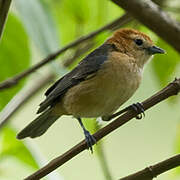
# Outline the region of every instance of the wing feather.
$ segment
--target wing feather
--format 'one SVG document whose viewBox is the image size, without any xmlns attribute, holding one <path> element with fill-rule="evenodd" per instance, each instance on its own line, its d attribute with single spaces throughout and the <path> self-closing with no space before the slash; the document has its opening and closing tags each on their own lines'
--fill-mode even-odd
<svg viewBox="0 0 180 180">
<path fill-rule="evenodd" d="M 82 60 L 77 67 L 54 83 L 46 92 L 45 95 L 46 95 L 46 99 L 40 104 L 40 107 L 37 113 L 41 113 L 42 112 L 50 106 L 53 106 L 58 101 L 59 101 L 62 96 L 63 95 L 64 95 L 69 88 L 76 85 L 82 81 L 86 80 L 86 76 L 87 77 L 91 74 L 95 73 L 96 72 L 100 69 L 102 64 L 108 59 L 108 52 L 111 51 L 112 51 L 112 45 L 108 44 L 104 44 L 95 50 Z"/>
</svg>

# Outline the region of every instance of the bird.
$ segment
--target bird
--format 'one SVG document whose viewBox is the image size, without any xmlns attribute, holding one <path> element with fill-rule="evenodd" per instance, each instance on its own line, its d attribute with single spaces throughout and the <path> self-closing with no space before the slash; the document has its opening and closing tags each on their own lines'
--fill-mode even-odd
<svg viewBox="0 0 180 180">
<path fill-rule="evenodd" d="M 17 138 L 22 139 L 28 137 L 35 138 L 40 136 L 45 133 L 52 124 L 63 115 L 70 115 L 76 118 L 79 122 L 83 130 L 88 149 L 92 151 L 92 147 L 96 142 L 96 140 L 85 127 L 82 122 L 82 118 L 93 118 L 102 117 L 102 120 L 108 121 L 113 114 L 123 104 L 133 95 L 140 85 L 143 73 L 144 65 L 148 63 L 154 54 L 165 54 L 164 50 L 154 45 L 154 44 L 150 37 L 144 33 L 134 29 L 122 28 L 114 32 L 112 36 L 107 39 L 104 43 L 82 59 L 76 67 L 68 73 L 55 82 L 45 93 L 46 99 L 41 103 L 37 112 L 39 116 L 22 130 L 18 133 Z M 138 103 L 131 106 L 141 114 L 143 111 L 142 104 Z"/>
</svg>

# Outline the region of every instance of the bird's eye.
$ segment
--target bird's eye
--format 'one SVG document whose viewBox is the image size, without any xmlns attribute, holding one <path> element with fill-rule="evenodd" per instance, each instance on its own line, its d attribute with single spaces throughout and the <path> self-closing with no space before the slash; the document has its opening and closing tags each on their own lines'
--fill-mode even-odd
<svg viewBox="0 0 180 180">
<path fill-rule="evenodd" d="M 135 43 L 139 46 L 141 46 L 143 44 L 143 40 L 139 39 L 135 39 Z"/>
</svg>

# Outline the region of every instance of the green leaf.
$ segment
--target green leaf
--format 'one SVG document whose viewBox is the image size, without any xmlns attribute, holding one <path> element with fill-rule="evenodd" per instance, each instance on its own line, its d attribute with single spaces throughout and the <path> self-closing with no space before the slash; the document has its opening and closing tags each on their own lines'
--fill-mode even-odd
<svg viewBox="0 0 180 180">
<path fill-rule="evenodd" d="M 59 48 L 59 43 L 58 39 L 59 39 L 57 31 L 57 28 L 52 15 L 51 13 L 51 9 L 46 2 L 42 1 L 33 0 L 29 1 L 20 0 L 16 0 L 15 3 L 17 9 L 21 19 L 29 35 L 33 41 L 37 48 L 36 48 L 39 53 L 40 51 L 40 55 L 46 56 L 58 50 Z M 61 75 L 65 73 L 65 70 L 58 64 L 57 66 L 57 61 L 53 61 L 55 62 L 50 63 L 51 67 L 55 73 L 59 74 Z"/>
<path fill-rule="evenodd" d="M 27 1 L 21 0 L 16 0 L 15 3 L 16 7 L 28 33 L 31 38 L 39 49 L 43 55 L 47 55 L 52 52 L 53 52 L 57 49 L 59 44 L 57 35 L 56 28 L 54 21 L 48 8 L 45 3 L 41 3 L 40 1 L 34 0 Z"/>
<path fill-rule="evenodd" d="M 82 23 L 86 21 L 89 17 L 90 15 L 89 2 L 82 0 L 77 0 L 79 1 L 73 0 L 68 0 L 63 2 L 66 4 L 64 4 L 68 11 L 70 15 L 74 18 L 75 18 L 75 21 L 81 24 Z"/>
<path fill-rule="evenodd" d="M 166 42 L 159 38 L 156 44 L 156 45 L 160 47 L 166 51 L 166 54 L 164 55 L 155 55 L 155 56 L 152 62 L 154 72 L 155 72 L 156 77 L 158 81 L 161 86 L 164 86 L 176 76 L 176 73 L 175 75 L 177 65 L 180 64 L 180 55 L 169 45 Z"/>
<path fill-rule="evenodd" d="M 100 27 L 104 25 L 118 17 L 123 13 L 123 10 L 121 9 L 113 3 L 106 0 L 93 1 L 89 1 L 79 0 L 81 1 L 73 0 L 68 0 L 64 1 L 48 1 L 52 3 L 53 11 L 57 21 L 57 23 L 59 26 L 59 31 L 61 35 L 62 42 L 65 43 L 69 42 L 78 37 L 76 35 L 81 36 L 95 30 Z"/>
<path fill-rule="evenodd" d="M 20 161 L 32 167 L 33 168 L 37 169 L 38 167 L 38 165 L 33 157 L 31 153 L 24 144 L 20 141 L 16 139 L 16 134 L 17 134 L 15 130 L 9 127 L 5 127 L 1 133 L 1 138 L 0 155 L 0 160 L 4 159 L 2 158 L 8 158 L 6 157 L 11 156 L 16 158 Z"/>
<path fill-rule="evenodd" d="M 30 56 L 28 38 L 24 29 L 22 25 L 15 15 L 9 14 L 6 26 L 4 32 L 2 40 L 0 42 L 0 65 L 1 69 L 0 74 L 0 82 L 5 80 L 10 77 L 11 77 L 27 68 L 29 66 L 30 62 Z M 14 87 L 0 92 L 0 111 L 9 101 L 22 87 L 25 81 L 21 81 L 18 85 Z"/>
</svg>

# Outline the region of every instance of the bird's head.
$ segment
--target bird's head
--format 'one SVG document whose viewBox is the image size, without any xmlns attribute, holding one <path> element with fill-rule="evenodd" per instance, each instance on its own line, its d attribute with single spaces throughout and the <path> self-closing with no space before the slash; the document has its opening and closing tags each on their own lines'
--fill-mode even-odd
<svg viewBox="0 0 180 180">
<path fill-rule="evenodd" d="M 114 45 L 116 51 L 123 53 L 134 58 L 136 62 L 139 66 L 143 66 L 148 60 L 153 55 L 158 53 L 162 54 L 166 52 L 162 49 L 154 45 L 150 37 L 143 33 L 133 29 L 120 29 L 115 32 L 112 37 L 109 38 L 106 42 Z"/>
</svg>

